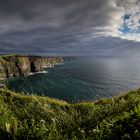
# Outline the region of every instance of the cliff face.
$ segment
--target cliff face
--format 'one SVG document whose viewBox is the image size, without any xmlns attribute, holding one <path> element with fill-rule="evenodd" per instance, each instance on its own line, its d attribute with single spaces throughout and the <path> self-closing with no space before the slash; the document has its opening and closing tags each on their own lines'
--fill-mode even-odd
<svg viewBox="0 0 140 140">
<path fill-rule="evenodd" d="M 7 78 L 12 77 L 25 76 L 29 75 L 32 72 L 38 72 L 43 70 L 43 67 L 49 64 L 55 64 L 59 63 L 64 62 L 66 58 L 60 57 L 47 57 L 31 56 L 23 56 L 13 55 L 15 56 L 10 56 L 2 57 L 1 55 L 0 60 L 0 78 Z"/>
</svg>

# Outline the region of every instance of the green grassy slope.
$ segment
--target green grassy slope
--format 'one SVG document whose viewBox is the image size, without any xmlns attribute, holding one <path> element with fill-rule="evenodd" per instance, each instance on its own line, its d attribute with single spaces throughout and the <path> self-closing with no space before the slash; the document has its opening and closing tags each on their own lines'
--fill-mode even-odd
<svg viewBox="0 0 140 140">
<path fill-rule="evenodd" d="M 31 139 L 42 140 L 66 140 L 70 139 L 75 140 L 105 140 L 134 139 L 140 139 L 140 90 L 132 91 L 126 94 L 109 99 L 103 99 L 93 102 L 87 102 L 75 104 L 69 104 L 63 101 L 46 97 L 34 96 L 21 95 L 10 91 L 5 89 L 0 89 L 0 139 L 26 139 L 33 140 Z"/>
</svg>

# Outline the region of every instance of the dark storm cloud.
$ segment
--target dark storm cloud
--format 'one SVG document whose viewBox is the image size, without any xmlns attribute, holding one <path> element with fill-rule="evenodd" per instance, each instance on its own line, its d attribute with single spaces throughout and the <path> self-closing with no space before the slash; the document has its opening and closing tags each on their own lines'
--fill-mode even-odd
<svg viewBox="0 0 140 140">
<path fill-rule="evenodd" d="M 0 16 L 3 17 L 2 21 L 14 23 L 20 26 L 24 26 L 26 29 L 27 27 L 22 24 L 27 24 L 29 29 L 29 26 L 43 25 L 45 26 L 58 27 L 67 26 L 68 29 L 70 27 L 69 26 L 74 28 L 83 27 L 89 28 L 90 27 L 101 27 L 109 24 L 110 20 L 110 17 L 117 16 L 112 14 L 119 12 L 119 7 L 118 9 L 114 6 L 112 1 L 106 0 L 76 0 L 38 0 L 4 0 L 0 0 Z"/>
<path fill-rule="evenodd" d="M 108 50 L 107 46 L 114 46 L 114 43 L 121 45 L 128 44 L 126 43 L 130 41 L 124 41 L 113 36 L 117 34 L 118 29 L 121 23 L 121 17 L 123 14 L 122 8 L 117 6 L 116 0 L 0 0 L 0 52 L 37 52 L 63 53 L 79 53 L 100 52 L 100 50 L 104 52 L 108 52 L 109 51 L 104 51 L 103 46 L 106 44 L 105 48 Z"/>
</svg>

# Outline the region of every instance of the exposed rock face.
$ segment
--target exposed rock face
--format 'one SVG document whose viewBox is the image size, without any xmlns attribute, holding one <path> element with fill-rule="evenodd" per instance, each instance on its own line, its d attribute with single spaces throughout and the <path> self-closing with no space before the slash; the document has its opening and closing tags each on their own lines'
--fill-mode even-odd
<svg viewBox="0 0 140 140">
<path fill-rule="evenodd" d="M 31 56 L 21 56 L 16 55 L 12 56 L 0 57 L 0 78 L 7 78 L 11 77 L 26 76 L 30 74 L 32 72 L 38 72 L 43 70 L 43 67 L 49 64 L 57 64 L 62 62 L 65 61 L 66 58 L 62 57 L 47 57 Z"/>
</svg>

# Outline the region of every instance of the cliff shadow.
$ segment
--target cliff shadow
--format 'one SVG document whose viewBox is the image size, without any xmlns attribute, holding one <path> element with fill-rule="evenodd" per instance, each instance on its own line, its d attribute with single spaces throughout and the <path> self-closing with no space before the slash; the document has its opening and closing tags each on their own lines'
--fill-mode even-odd
<svg viewBox="0 0 140 140">
<path fill-rule="evenodd" d="M 35 62 L 34 64 L 34 62 L 30 62 L 30 68 L 31 72 L 36 72 Z"/>
</svg>

